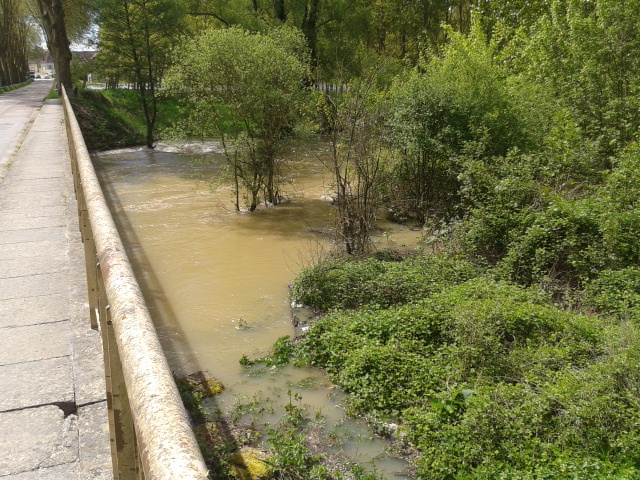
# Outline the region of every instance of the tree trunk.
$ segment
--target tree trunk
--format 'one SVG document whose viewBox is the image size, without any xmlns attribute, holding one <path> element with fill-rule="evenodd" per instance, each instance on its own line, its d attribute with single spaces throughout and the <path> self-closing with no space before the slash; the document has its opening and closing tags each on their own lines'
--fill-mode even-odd
<svg viewBox="0 0 640 480">
<path fill-rule="evenodd" d="M 311 54 L 312 65 L 316 65 L 317 61 L 317 28 L 320 5 L 320 0 L 309 0 L 305 8 L 305 13 L 303 21 L 301 25 L 301 29 L 306 38 Z"/>
<path fill-rule="evenodd" d="M 64 85 L 68 95 L 72 95 L 72 84 L 71 69 L 70 65 L 72 57 L 70 49 L 70 42 L 67 35 L 66 29 L 64 9 L 62 0 L 37 0 L 41 15 L 42 26 L 46 36 L 46 42 L 49 50 L 54 60 L 58 80 L 59 92 Z"/>
<path fill-rule="evenodd" d="M 20 13 L 20 7 L 17 1 L 13 0 L 0 0 L 0 85 L 7 84 L 9 85 L 24 82 L 28 79 L 28 63 L 26 49 L 26 17 Z"/>
<path fill-rule="evenodd" d="M 274 0 L 274 14 L 275 18 L 279 20 L 280 22 L 285 23 L 287 19 L 287 15 L 285 5 L 285 1 L 283 0 Z"/>
</svg>

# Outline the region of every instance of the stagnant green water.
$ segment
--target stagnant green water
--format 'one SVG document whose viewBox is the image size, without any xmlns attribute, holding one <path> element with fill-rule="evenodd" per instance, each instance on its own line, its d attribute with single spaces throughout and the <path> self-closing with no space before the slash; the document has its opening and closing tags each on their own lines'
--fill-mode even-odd
<svg viewBox="0 0 640 480">
<path fill-rule="evenodd" d="M 273 426 L 283 414 L 282 406 L 289 401 L 289 393 L 303 397 L 297 403 L 331 435 L 339 454 L 347 454 L 349 461 L 372 465 L 386 478 L 405 478 L 406 464 L 384 454 L 387 442 L 373 435 L 364 423 L 347 419 L 343 408 L 344 396 L 322 373 L 314 369 L 287 368 L 245 369 L 239 363 L 241 356 L 260 357 L 267 353 L 275 340 L 283 336 L 301 334 L 293 326 L 288 287 L 302 267 L 310 265 L 333 247 L 329 233 L 334 221 L 333 207 L 325 199 L 331 192 L 331 175 L 321 162 L 322 148 L 317 146 L 291 151 L 288 160 L 286 193 L 290 202 L 248 214 L 238 213 L 233 209 L 231 188 L 220 181 L 225 162 L 216 143 L 194 146 L 200 153 L 177 152 L 170 148 L 126 150 L 107 152 L 94 156 L 94 163 L 140 283 L 171 367 L 179 375 L 206 369 L 228 387 L 212 406 Z M 380 248 L 415 245 L 420 232 L 383 224 L 376 240 Z"/>
</svg>

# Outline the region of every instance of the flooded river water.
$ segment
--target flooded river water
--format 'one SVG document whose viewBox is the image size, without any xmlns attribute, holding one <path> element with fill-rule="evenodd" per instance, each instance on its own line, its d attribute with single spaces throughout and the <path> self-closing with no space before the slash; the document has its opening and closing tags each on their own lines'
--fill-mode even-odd
<svg viewBox="0 0 640 480">
<path fill-rule="evenodd" d="M 277 338 L 294 334 L 288 288 L 300 269 L 311 264 L 332 248 L 329 232 L 334 222 L 333 208 L 323 197 L 330 191 L 331 175 L 318 159 L 316 149 L 292 152 L 285 190 L 291 201 L 272 208 L 264 208 L 250 214 L 237 213 L 233 208 L 231 188 L 220 181 L 225 162 L 215 144 L 210 144 L 207 154 L 176 153 L 166 148 L 153 151 L 145 149 L 105 152 L 94 157 L 94 164 L 137 275 L 171 367 L 179 375 L 207 369 L 228 387 L 219 400 L 222 409 L 260 401 L 285 402 L 290 389 L 298 388 L 304 404 L 325 416 L 329 429 L 344 429 L 343 449 L 356 461 L 375 464 L 378 471 L 389 478 L 397 478 L 404 465 L 382 454 L 386 443 L 372 436 L 363 425 L 345 420 L 341 396 L 321 373 L 311 369 L 281 369 L 261 375 L 252 375 L 238 363 L 243 354 L 253 358 L 266 354 Z M 387 226 L 388 230 L 377 240 L 385 247 L 415 241 L 418 233 Z"/>
</svg>

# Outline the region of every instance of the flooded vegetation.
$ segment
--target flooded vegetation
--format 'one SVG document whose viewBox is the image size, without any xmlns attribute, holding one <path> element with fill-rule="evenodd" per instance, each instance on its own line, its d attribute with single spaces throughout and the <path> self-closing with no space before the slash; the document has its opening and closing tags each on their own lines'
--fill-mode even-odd
<svg viewBox="0 0 640 480">
<path fill-rule="evenodd" d="M 362 432 L 376 447 L 337 438 L 336 456 L 355 451 L 375 460 L 382 477 L 406 471 L 402 466 L 384 467 L 379 452 L 386 444 L 343 418 L 346 409 L 416 448 L 415 477 L 433 480 L 554 478 L 560 480 L 638 477 L 640 353 L 640 259 L 638 110 L 639 88 L 638 2 L 587 2 L 576 0 L 471 3 L 415 2 L 400 9 L 392 1 L 343 5 L 345 17 L 333 15 L 335 4 L 311 0 L 293 5 L 288 2 L 234 2 L 186 35 L 157 35 L 157 39 L 175 38 L 175 50 L 154 46 L 154 62 L 140 65 L 128 83 L 139 85 L 136 108 L 143 111 L 147 146 L 168 132 L 154 121 L 174 117 L 168 128 L 183 138 L 224 138 L 226 161 L 212 145 L 214 163 L 201 163 L 202 156 L 143 150 L 123 157 L 101 156 L 103 180 L 109 190 L 172 364 L 178 374 L 207 369 L 230 387 L 207 406 L 248 426 L 233 438 L 248 437 L 259 418 L 274 456 L 277 480 L 332 477 L 320 474 L 308 444 L 330 446 L 333 432 Z M 421 232 L 391 228 L 373 220 L 381 208 L 398 222 L 415 222 L 424 233 L 429 255 L 368 255 L 370 246 L 409 246 Z M 286 145 L 324 134 L 330 147 L 318 150 L 329 169 L 316 161 L 318 149 L 292 151 L 286 166 L 279 155 Z M 122 65 L 124 38 L 102 43 L 104 65 Z M 300 311 L 292 318 L 289 291 L 302 303 L 326 313 L 307 325 Z M 110 67 L 102 72 L 110 88 L 126 77 Z M 331 230 L 344 256 L 319 262 L 332 247 Z M 171 98 L 175 108 L 155 109 L 155 92 Z M 293 344 L 280 339 L 296 335 L 296 324 L 309 330 Z M 310 369 L 278 366 L 287 359 Z M 133 50 L 128 65 L 147 57 Z M 104 19 L 118 18 L 115 3 Z M 320 88 L 323 84 L 347 85 L 346 89 Z M 292 460 L 305 474 L 292 472 Z"/>
<path fill-rule="evenodd" d="M 407 465 L 384 454 L 387 443 L 374 435 L 366 424 L 345 418 L 344 396 L 318 369 L 256 365 L 249 367 L 240 365 L 241 358 L 258 358 L 267 354 L 278 337 L 295 335 L 305 328 L 307 317 L 303 311 L 292 310 L 289 297 L 290 285 L 301 268 L 310 266 L 332 249 L 333 208 L 330 202 L 331 176 L 319 159 L 322 147 L 292 149 L 285 189 L 289 200 L 273 208 L 262 208 L 252 213 L 237 213 L 233 207 L 231 187 L 223 181 L 225 161 L 216 143 L 191 146 L 199 153 L 176 153 L 190 148 L 162 146 L 152 151 L 145 148 L 106 152 L 93 157 L 96 168 L 137 275 L 172 369 L 180 376 L 203 370 L 209 371 L 228 388 L 209 405 L 210 410 L 221 409 L 241 423 L 267 426 L 279 423 L 291 398 L 287 395 L 298 395 L 296 403 L 315 422 L 318 448 L 328 453 L 327 434 L 334 440 L 333 455 L 364 464 L 374 462 L 377 471 L 391 479 L 406 470 Z M 415 246 L 421 232 L 391 224 L 383 224 L 376 239 L 381 248 Z"/>
</svg>

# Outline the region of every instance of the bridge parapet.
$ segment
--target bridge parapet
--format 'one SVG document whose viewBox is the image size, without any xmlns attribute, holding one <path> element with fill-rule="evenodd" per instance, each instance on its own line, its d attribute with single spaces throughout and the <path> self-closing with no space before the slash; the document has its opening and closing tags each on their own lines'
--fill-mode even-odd
<svg viewBox="0 0 640 480">
<path fill-rule="evenodd" d="M 208 480 L 208 472 L 139 286 L 100 186 L 82 135 L 67 95 L 63 92 L 66 125 L 78 208 L 79 222 L 85 251 L 91 326 L 100 329 L 103 347 L 114 475 L 115 480 L 143 479 L 164 480 Z"/>
</svg>

